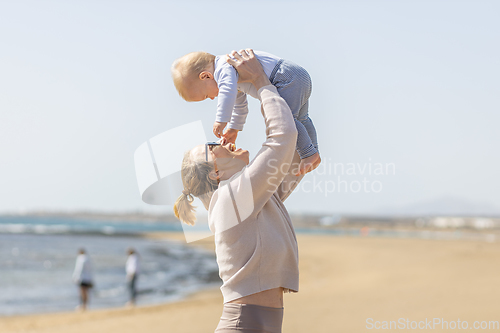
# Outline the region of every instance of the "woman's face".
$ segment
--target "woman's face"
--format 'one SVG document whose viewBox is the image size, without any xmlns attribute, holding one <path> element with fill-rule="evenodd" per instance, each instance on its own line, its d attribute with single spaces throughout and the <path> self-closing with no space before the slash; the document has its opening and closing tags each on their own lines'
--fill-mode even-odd
<svg viewBox="0 0 500 333">
<path fill-rule="evenodd" d="M 249 152 L 240 148 L 236 150 L 232 144 L 228 143 L 228 144 L 212 147 L 212 153 L 207 154 L 209 161 L 212 161 L 215 156 L 218 170 L 221 174 L 221 180 L 229 179 L 234 174 L 239 171 L 244 167 L 249 164 Z M 196 158 L 205 160 L 205 145 L 201 145 L 194 148 L 191 152 Z"/>
<path fill-rule="evenodd" d="M 222 158 L 227 159 L 225 158 L 232 159 L 237 159 L 243 161 L 247 166 L 249 163 L 249 152 L 246 150 L 240 149 L 242 148 L 235 149 L 235 145 L 234 145 L 230 143 L 226 143 L 228 144 L 213 147 L 212 151 L 217 159 Z"/>
</svg>

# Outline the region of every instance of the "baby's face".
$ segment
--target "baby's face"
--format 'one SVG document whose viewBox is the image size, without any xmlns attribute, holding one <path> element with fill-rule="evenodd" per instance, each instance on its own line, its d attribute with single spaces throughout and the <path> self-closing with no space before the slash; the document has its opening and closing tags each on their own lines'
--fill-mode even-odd
<svg viewBox="0 0 500 333">
<path fill-rule="evenodd" d="M 218 96 L 219 90 L 216 81 L 212 78 L 208 78 L 206 79 L 196 79 L 193 84 L 187 86 L 189 101 L 195 102 L 202 101 L 208 98 L 213 99 Z"/>
</svg>

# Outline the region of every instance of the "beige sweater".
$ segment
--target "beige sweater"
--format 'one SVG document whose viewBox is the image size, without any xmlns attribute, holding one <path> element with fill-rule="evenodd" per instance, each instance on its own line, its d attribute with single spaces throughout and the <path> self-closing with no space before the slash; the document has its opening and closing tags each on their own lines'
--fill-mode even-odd
<svg viewBox="0 0 500 333">
<path fill-rule="evenodd" d="M 213 194 L 209 209 L 209 226 L 215 237 L 217 262 L 219 267 L 219 274 L 223 282 L 221 289 L 225 303 L 248 295 L 275 288 L 282 287 L 288 292 L 297 292 L 299 284 L 298 257 L 298 248 L 293 226 L 283 202 L 292 191 L 301 178 L 288 173 L 292 159 L 296 164 L 300 161 L 295 149 L 297 132 L 291 112 L 286 102 L 279 95 L 275 87 L 269 84 L 258 91 L 265 120 L 267 138 L 258 154 L 249 165 L 228 180 L 221 182 L 218 190 Z"/>
</svg>

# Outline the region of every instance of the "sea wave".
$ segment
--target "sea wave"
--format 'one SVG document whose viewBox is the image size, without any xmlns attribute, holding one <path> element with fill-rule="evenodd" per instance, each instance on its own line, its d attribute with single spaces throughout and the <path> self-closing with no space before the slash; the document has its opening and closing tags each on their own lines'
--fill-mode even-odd
<svg viewBox="0 0 500 333">
<path fill-rule="evenodd" d="M 0 233 L 0 267 L 2 283 L 0 285 L 0 316 L 22 314 L 73 310 L 78 303 L 78 288 L 71 280 L 78 248 L 85 247 L 91 259 L 94 285 L 91 295 L 90 308 L 105 308 L 123 306 L 128 299 L 128 293 L 125 270 L 126 250 L 133 245 L 141 257 L 141 272 L 138 278 L 138 304 L 156 304 L 178 300 L 195 291 L 206 288 L 220 286 L 221 282 L 218 276 L 218 269 L 214 253 L 179 242 L 164 240 L 154 240 L 142 237 L 77 234 L 52 234 L 53 231 L 65 232 L 65 228 L 56 225 L 40 228 L 40 225 L 3 224 L 2 228 L 11 233 Z M 25 233 L 28 228 L 37 233 Z"/>
</svg>

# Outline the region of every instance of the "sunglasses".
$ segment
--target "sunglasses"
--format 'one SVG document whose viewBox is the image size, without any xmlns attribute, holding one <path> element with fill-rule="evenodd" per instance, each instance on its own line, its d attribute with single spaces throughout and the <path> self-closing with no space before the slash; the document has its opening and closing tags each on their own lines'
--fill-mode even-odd
<svg viewBox="0 0 500 333">
<path fill-rule="evenodd" d="M 208 162 L 208 153 L 209 151 L 212 152 L 214 147 L 221 146 L 221 144 L 216 142 L 209 142 L 205 144 L 205 148 L 206 162 Z"/>
<path fill-rule="evenodd" d="M 205 144 L 205 148 L 206 162 L 208 162 L 208 154 L 209 150 L 211 153 L 215 147 L 221 146 L 221 144 L 216 142 L 209 142 Z M 216 162 L 214 157 L 214 168 L 217 175 L 217 183 L 219 186 L 220 182 L 220 181 L 217 167 Z"/>
</svg>

